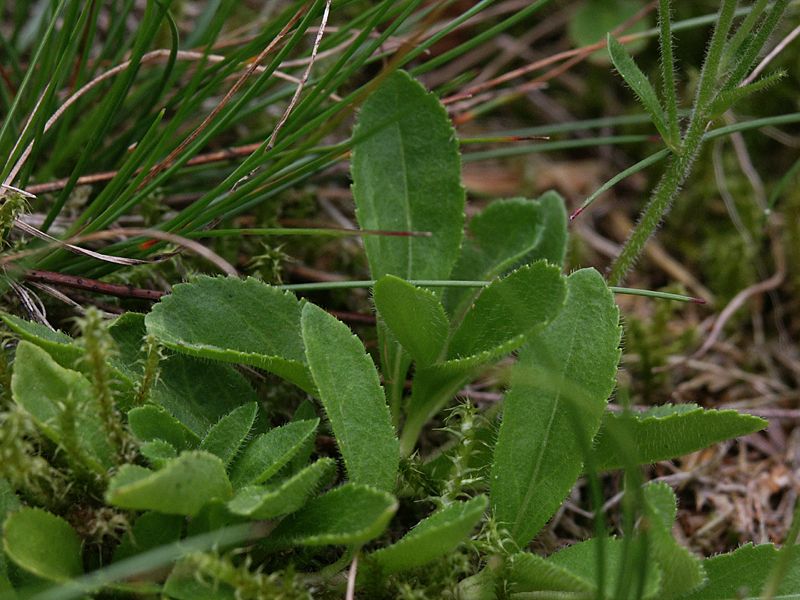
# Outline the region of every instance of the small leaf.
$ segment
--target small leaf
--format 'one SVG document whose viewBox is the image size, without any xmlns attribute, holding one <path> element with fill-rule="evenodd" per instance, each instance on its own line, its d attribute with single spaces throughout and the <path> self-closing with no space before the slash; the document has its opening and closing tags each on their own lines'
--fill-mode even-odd
<svg viewBox="0 0 800 600">
<path fill-rule="evenodd" d="M 377 537 L 383 532 L 397 509 L 397 501 L 391 494 L 368 486 L 350 483 L 333 490 L 311 501 L 303 509 L 285 518 L 265 541 L 267 548 L 274 549 L 295 545 L 304 546 L 349 545 L 361 544 Z"/>
<path fill-rule="evenodd" d="M 23 340 L 17 347 L 11 384 L 12 394 L 16 403 L 28 412 L 42 432 L 53 441 L 60 444 L 64 438 L 59 421 L 64 408 L 64 402 L 68 399 L 76 404 L 75 417 L 75 429 L 80 432 L 77 441 L 88 467 L 100 474 L 114 465 L 114 450 L 109 442 L 99 415 L 99 408 L 91 383 L 80 373 L 61 367 L 45 350 Z"/>
<path fill-rule="evenodd" d="M 420 522 L 399 541 L 370 555 L 385 575 L 422 566 L 450 553 L 468 536 L 483 515 L 488 503 L 486 496 L 478 496 L 466 502 L 458 502 L 440 510 Z"/>
<path fill-rule="evenodd" d="M 759 598 L 771 574 L 780 551 L 772 544 L 757 545 L 747 544 L 732 552 L 705 559 L 703 563 L 707 578 L 705 584 L 688 594 L 681 596 L 681 600 L 728 600 L 736 598 Z M 774 598 L 796 598 L 800 585 L 800 547 L 795 546 L 791 548 L 790 566 L 775 593 Z"/>
<path fill-rule="evenodd" d="M 158 439 L 165 441 L 178 450 L 186 450 L 196 448 L 200 441 L 197 436 L 160 406 L 153 404 L 135 408 L 128 412 L 128 424 L 135 437 L 142 441 L 150 441 Z"/>
<path fill-rule="evenodd" d="M 313 304 L 305 304 L 302 315 L 302 333 L 306 346 L 307 360 L 345 463 L 350 480 L 356 483 L 368 484 L 383 490 L 393 490 L 399 463 L 398 443 L 378 375 L 372 360 L 366 353 L 363 345 L 347 326 Z"/>
<path fill-rule="evenodd" d="M 29 508 L 25 507 L 11 514 L 6 520 L 3 526 L 3 546 L 8 557 L 21 568 L 43 579 L 58 582 L 65 582 L 82 574 L 81 541 L 71 526 L 62 518 L 37 508 Z"/>
<path fill-rule="evenodd" d="M 608 47 L 613 64 L 625 81 L 633 91 L 644 108 L 650 116 L 659 133 L 667 144 L 671 146 L 677 144 L 680 140 L 672 140 L 666 123 L 664 110 L 652 85 L 625 48 L 609 33 L 607 37 Z"/>
<path fill-rule="evenodd" d="M 137 518 L 130 531 L 126 532 L 114 553 L 114 561 L 116 562 L 179 540 L 184 526 L 185 520 L 182 516 L 161 514 L 156 512 L 146 512 Z"/>
<path fill-rule="evenodd" d="M 145 457 L 150 465 L 155 469 L 159 469 L 163 467 L 172 459 L 177 458 L 177 451 L 174 446 L 163 440 L 159 439 L 155 439 L 141 444 L 139 450 L 143 457 Z"/>
<path fill-rule="evenodd" d="M 594 467 L 599 470 L 610 470 L 632 465 L 647 464 L 682 456 L 722 441 L 758 431 L 766 427 L 767 422 L 761 418 L 731 410 L 705 410 L 693 404 L 679 405 L 665 405 L 640 413 L 618 413 L 606 412 L 595 441 L 594 456 Z"/>
<path fill-rule="evenodd" d="M 254 279 L 216 278 L 201 276 L 191 283 L 176 285 L 170 295 L 164 297 L 145 318 L 147 331 L 174 350 L 202 358 L 245 364 L 265 369 L 290 381 L 310 393 L 315 392 L 305 364 L 302 340 L 300 336 L 300 302 L 292 295 Z"/>
<path fill-rule="evenodd" d="M 769 88 L 785 77 L 786 73 L 783 71 L 777 71 L 754 81 L 748 84 L 724 89 L 717 95 L 712 104 L 709 112 L 713 116 L 721 115 L 742 99 L 750 95 Z"/>
<path fill-rule="evenodd" d="M 586 581 L 581 577 L 572 573 L 566 568 L 556 565 L 537 555 L 525 552 L 521 552 L 511 556 L 508 580 L 512 594 L 519 594 L 537 592 L 566 592 L 592 594 L 596 591 L 596 585 Z"/>
<path fill-rule="evenodd" d="M 200 449 L 211 453 L 219 457 L 227 467 L 239 451 L 246 439 L 254 423 L 258 409 L 258 404 L 254 402 L 239 407 L 223 417 L 211 428 L 200 444 Z"/>
<path fill-rule="evenodd" d="M 132 465 L 123 465 L 109 483 L 105 498 L 110 504 L 123 508 L 139 510 L 151 510 L 163 513 L 193 516 L 206 504 L 214 499 L 228 500 L 232 494 L 231 486 L 220 458 L 205 452 L 195 451 L 183 453 L 160 470 L 155 472 Z"/>
<path fill-rule="evenodd" d="M 619 354 L 620 329 L 618 311 L 611 292 L 598 271 L 583 268 L 569 276 L 566 304 L 554 321 L 545 329 L 529 337 L 512 372 L 511 391 L 505 396 L 503 417 L 496 446 L 491 482 L 491 497 L 496 519 L 507 526 L 513 538 L 521 548 L 528 543 L 558 508 L 580 474 L 585 452 L 599 428 L 606 402 L 614 386 Z"/>
<path fill-rule="evenodd" d="M 262 483 L 277 473 L 304 445 L 307 440 L 313 436 L 319 423 L 319 419 L 291 422 L 260 435 L 251 442 L 231 468 L 231 480 L 237 489 L 247 485 Z"/>
<path fill-rule="evenodd" d="M 24 320 L 14 315 L 0 312 L 0 319 L 19 337 L 47 351 L 56 361 L 60 365 L 67 368 L 74 368 L 76 362 L 83 354 L 83 349 L 74 344 L 74 339 L 60 331 L 55 331 L 44 325 L 35 322 Z"/>
<path fill-rule="evenodd" d="M 256 520 L 269 519 L 292 513 L 300 509 L 308 500 L 331 476 L 335 470 L 335 462 L 328 458 L 323 458 L 310 465 L 293 476 L 272 486 L 252 486 L 246 487 L 239 491 L 233 499 L 228 502 L 227 506 L 232 513 Z"/>
</svg>

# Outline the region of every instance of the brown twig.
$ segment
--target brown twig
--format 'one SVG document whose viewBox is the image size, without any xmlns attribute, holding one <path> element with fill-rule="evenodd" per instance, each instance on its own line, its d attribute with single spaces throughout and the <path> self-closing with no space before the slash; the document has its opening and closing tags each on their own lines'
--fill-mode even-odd
<svg viewBox="0 0 800 600">
<path fill-rule="evenodd" d="M 122 298 L 130 298 L 157 301 L 169 292 L 160 290 L 138 288 L 129 284 L 116 284 L 83 277 L 42 270 L 31 269 L 26 271 L 23 276 L 26 280 L 97 293 Z"/>
</svg>

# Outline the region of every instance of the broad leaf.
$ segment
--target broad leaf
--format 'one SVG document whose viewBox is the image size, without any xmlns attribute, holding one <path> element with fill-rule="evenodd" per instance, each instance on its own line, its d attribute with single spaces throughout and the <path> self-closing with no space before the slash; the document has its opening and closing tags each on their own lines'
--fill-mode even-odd
<svg viewBox="0 0 800 600">
<path fill-rule="evenodd" d="M 721 600 L 740 599 L 755 600 L 762 597 L 761 593 L 774 569 L 780 551 L 771 544 L 757 545 L 747 544 L 732 552 L 705 559 L 703 563 L 707 578 L 705 585 L 679 598 L 683 600 Z M 789 567 L 776 592 L 774 598 L 796 598 L 800 589 L 800 547 L 793 546 L 789 559 Z"/>
<path fill-rule="evenodd" d="M 42 432 L 55 443 L 64 442 L 63 418 L 66 401 L 74 403 L 74 430 L 79 433 L 75 441 L 81 450 L 81 458 L 92 471 L 101 473 L 114 465 L 114 451 L 107 438 L 99 412 L 99 407 L 91 383 L 80 373 L 61 367 L 44 349 L 22 340 L 17 347 L 11 386 L 13 399 L 30 414 Z"/>
<path fill-rule="evenodd" d="M 243 488 L 226 504 L 232 513 L 255 520 L 268 519 L 292 513 L 300 509 L 317 490 L 330 479 L 335 470 L 335 462 L 328 458 L 323 458 L 310 465 L 293 476 L 274 485 L 268 486 L 251 486 Z"/>
<path fill-rule="evenodd" d="M 211 453 L 219 457 L 227 467 L 239 451 L 246 439 L 254 423 L 258 409 L 258 404 L 254 402 L 241 406 L 223 417 L 211 428 L 200 444 L 200 449 Z"/>
<path fill-rule="evenodd" d="M 761 418 L 731 410 L 705 410 L 693 404 L 660 406 L 641 413 L 606 413 L 595 441 L 594 458 L 594 467 L 599 470 L 608 470 L 672 459 L 701 449 L 722 441 L 758 431 L 766 427 L 767 422 Z"/>
<path fill-rule="evenodd" d="M 250 365 L 265 369 L 289 380 L 308 392 L 314 392 L 306 367 L 300 330 L 300 302 L 290 293 L 281 291 L 254 279 L 214 278 L 202 276 L 191 283 L 176 285 L 170 295 L 164 297 L 145 318 L 147 331 L 155 336 L 165 345 L 177 351 L 203 358 Z"/>
<path fill-rule="evenodd" d="M 544 330 L 530 336 L 512 372 L 511 391 L 506 395 L 502 422 L 496 447 L 491 480 L 491 497 L 496 519 L 508 528 L 513 538 L 522 548 L 530 541 L 558 508 L 580 474 L 584 457 L 599 426 L 608 397 L 613 389 L 619 355 L 620 330 L 618 312 L 613 296 L 600 274 L 586 268 L 569 276 L 566 304 L 554 321 Z"/>
<path fill-rule="evenodd" d="M 219 458 L 206 452 L 196 451 L 183 453 L 160 470 L 154 472 L 134 465 L 123 465 L 110 481 L 105 500 L 116 507 L 139 510 L 150 510 L 162 513 L 192 516 L 197 514 L 204 505 L 214 499 L 228 500 L 232 494 L 232 489 L 223 465 Z"/>
<path fill-rule="evenodd" d="M 665 113 L 655 90 L 650 82 L 624 47 L 609 33 L 607 37 L 608 48 L 614 66 L 633 91 L 646 111 L 647 111 L 659 133 L 667 144 L 677 144 L 680 140 L 672 140 L 665 118 Z"/>
<path fill-rule="evenodd" d="M 463 244 L 459 258 L 451 276 L 454 280 L 492 280 L 526 264 L 542 259 L 557 265 L 563 264 L 567 241 L 567 215 L 563 199 L 555 192 L 548 192 L 535 201 L 520 198 L 493 201 L 469 222 L 467 238 Z M 462 315 L 481 290 L 451 287 L 444 290 L 443 301 L 449 315 Z"/>
<path fill-rule="evenodd" d="M 302 509 L 284 519 L 265 541 L 266 547 L 274 549 L 289 546 L 354 545 L 364 543 L 379 536 L 385 529 L 397 509 L 397 501 L 391 494 L 368 486 L 350 483 L 333 490 L 311 501 Z"/>
<path fill-rule="evenodd" d="M 373 298 L 380 316 L 398 340 L 420 366 L 428 366 L 439 359 L 447 341 L 449 322 L 438 297 L 430 291 L 416 287 L 401 279 L 391 275 L 386 275 L 377 281 L 374 287 Z"/>
<path fill-rule="evenodd" d="M 200 441 L 195 434 L 167 412 L 163 407 L 152 404 L 136 408 L 128 412 L 128 424 L 135 437 L 144 442 L 155 440 L 162 440 L 167 442 L 179 451 L 196 448 Z"/>
<path fill-rule="evenodd" d="M 249 444 L 231 468 L 231 480 L 237 489 L 247 485 L 258 484 L 267 480 L 274 475 L 294 457 L 304 446 L 307 440 L 313 437 L 319 423 L 319 419 L 291 422 L 260 435 Z"/>
<path fill-rule="evenodd" d="M 114 561 L 119 561 L 179 540 L 184 526 L 184 517 L 176 515 L 168 515 L 155 512 L 146 512 L 137 518 L 130 531 L 126 532 L 114 553 Z"/>
<path fill-rule="evenodd" d="M 20 567 L 36 576 L 50 581 L 65 582 L 82 574 L 81 541 L 71 526 L 62 518 L 37 508 L 25 507 L 11 514 L 5 521 L 3 528 L 3 546 L 7 556 Z"/>
<path fill-rule="evenodd" d="M 305 304 L 302 315 L 302 333 L 306 348 L 307 361 L 346 466 L 349 479 L 353 482 L 370 485 L 383 490 L 394 490 L 399 461 L 398 443 L 376 369 L 360 340 L 354 336 L 347 326 L 313 304 Z"/>
<path fill-rule="evenodd" d="M 374 552 L 370 556 L 384 574 L 388 574 L 419 567 L 446 555 L 457 547 L 470 533 L 483 515 L 488 503 L 485 496 L 479 496 L 466 502 L 458 502 L 436 512 L 419 523 L 399 541 L 392 545 Z"/>
<path fill-rule="evenodd" d="M 645 508 L 649 520 L 648 535 L 647 539 L 653 556 L 662 571 L 662 586 L 658 597 L 667 600 L 677 598 L 699 586 L 704 581 L 705 575 L 700 560 L 687 549 L 678 543 L 671 533 L 676 514 L 676 498 L 670 487 L 664 483 L 652 483 L 644 486 Z"/>
</svg>

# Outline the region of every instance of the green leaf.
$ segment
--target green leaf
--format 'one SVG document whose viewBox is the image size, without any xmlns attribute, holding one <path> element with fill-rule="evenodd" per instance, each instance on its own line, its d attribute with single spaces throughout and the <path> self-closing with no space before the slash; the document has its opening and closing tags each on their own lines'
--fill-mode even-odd
<svg viewBox="0 0 800 600">
<path fill-rule="evenodd" d="M 183 516 L 162 514 L 155 512 L 146 512 L 137 518 L 130 531 L 126 532 L 114 553 L 114 561 L 116 562 L 179 540 L 182 532 L 185 520 Z"/>
<path fill-rule="evenodd" d="M 134 465 L 123 465 L 110 481 L 106 496 L 106 501 L 118 507 L 137 510 L 151 510 L 162 513 L 193 516 L 198 513 L 203 506 L 214 499 L 228 500 L 233 493 L 223 463 L 218 457 L 205 452 L 194 451 L 183 453 L 160 470 L 154 472 Z"/>
<path fill-rule="evenodd" d="M 676 512 L 676 498 L 670 487 L 664 483 L 650 483 L 644 487 L 645 509 L 649 519 L 649 526 L 647 530 L 647 539 L 653 556 L 662 572 L 662 586 L 659 592 L 659 598 L 666 600 L 677 598 L 699 586 L 706 579 L 700 560 L 687 549 L 679 544 L 671 534 Z"/>
<path fill-rule="evenodd" d="M 629 465 L 647 464 L 682 456 L 725 440 L 759 431 L 767 426 L 767 422 L 761 418 L 731 410 L 705 410 L 693 404 L 679 405 L 665 405 L 640 413 L 618 413 L 606 412 L 595 442 L 594 455 L 594 467 L 599 470 L 608 470 L 622 468 Z"/>
<path fill-rule="evenodd" d="M 83 354 L 83 349 L 75 345 L 72 337 L 60 331 L 55 331 L 46 326 L 39 323 L 24 320 L 14 315 L 4 313 L 0 313 L 0 319 L 19 337 L 47 351 L 56 361 L 60 365 L 67 368 L 74 368 L 76 362 Z"/>
<path fill-rule="evenodd" d="M 239 407 L 223 417 L 211 428 L 200 444 L 200 449 L 211 453 L 219 457 L 227 467 L 237 454 L 245 441 L 254 423 L 258 409 L 258 404 L 254 402 Z"/>
<path fill-rule="evenodd" d="M 164 584 L 163 592 L 170 598 L 177 600 L 237 600 L 240 596 L 232 586 L 224 582 L 205 578 L 199 576 L 196 561 L 189 559 L 178 561 Z"/>
<path fill-rule="evenodd" d="M 294 455 L 303 448 L 306 441 L 313 436 L 319 423 L 319 419 L 291 422 L 260 435 L 249 444 L 231 468 L 231 480 L 236 489 L 249 485 L 262 483 L 274 475 L 291 460 Z"/>
<path fill-rule="evenodd" d="M 774 85 L 784 78 L 786 74 L 784 71 L 777 71 L 756 80 L 748 84 L 726 89 L 720 92 L 714 100 L 709 110 L 711 115 L 715 117 L 722 114 L 742 99 L 754 93 L 765 90 Z"/>
<path fill-rule="evenodd" d="M 268 519 L 292 513 L 300 509 L 308 500 L 335 472 L 335 462 L 329 458 L 323 458 L 303 469 L 293 476 L 272 486 L 252 486 L 246 487 L 239 491 L 233 499 L 228 502 L 227 506 L 232 513 L 255 520 Z"/>
<path fill-rule="evenodd" d="M 396 72 L 386 78 L 382 84 L 365 102 L 359 114 L 353 137 L 356 141 L 352 155 L 353 193 L 361 229 L 432 232 L 430 237 L 371 236 L 364 243 L 373 279 L 389 273 L 405 279 L 447 279 L 455 262 L 462 239 L 465 193 L 461 183 L 460 157 L 457 138 L 445 109 L 436 98 L 404 72 Z"/>
<path fill-rule="evenodd" d="M 522 344 L 526 335 L 553 319 L 563 305 L 566 289 L 559 268 L 542 261 L 520 268 L 502 279 L 496 280 L 484 289 L 466 313 L 454 333 L 448 349 L 448 359 L 453 360 L 473 359 L 480 356 L 479 362 L 483 363 L 514 350 Z"/>
<path fill-rule="evenodd" d="M 438 511 L 420 522 L 400 540 L 392 545 L 374 552 L 370 556 L 385 575 L 414 568 L 424 565 L 450 553 L 468 536 L 483 515 L 488 503 L 486 496 L 478 496 L 466 502 L 458 502 Z"/>
<path fill-rule="evenodd" d="M 572 592 L 576 594 L 583 593 L 588 597 L 596 591 L 596 583 L 589 582 L 565 568 L 554 564 L 546 559 L 534 554 L 524 552 L 511 555 L 508 577 L 512 598 L 517 594 L 536 592 Z"/>
<path fill-rule="evenodd" d="M 82 574 L 81 541 L 71 526 L 62 518 L 37 508 L 24 507 L 8 516 L 3 526 L 3 546 L 7 556 L 21 568 L 43 579 L 58 582 L 65 582 Z"/>
<path fill-rule="evenodd" d="M 141 441 L 164 440 L 178 450 L 186 450 L 196 448 L 200 441 L 194 433 L 173 417 L 163 408 L 157 405 L 150 404 L 145 406 L 135 408 L 128 412 L 128 421 L 129 427 L 134 436 Z"/>
<path fill-rule="evenodd" d="M 64 408 L 64 402 L 68 399 L 76 405 L 74 429 L 80 433 L 76 441 L 89 468 L 96 472 L 103 472 L 114 465 L 114 451 L 107 438 L 99 413 L 99 409 L 91 383 L 80 373 L 61 367 L 45 350 L 23 340 L 17 347 L 11 384 L 12 394 L 16 403 L 28 412 L 42 432 L 55 443 L 61 443 L 64 437 L 60 421 Z"/>
<path fill-rule="evenodd" d="M 512 372 L 511 391 L 506 395 L 491 477 L 491 498 L 496 519 L 507 526 L 514 540 L 522 547 L 530 541 L 558 508 L 580 474 L 584 457 L 600 424 L 607 399 L 613 389 L 619 356 L 620 329 L 618 312 L 613 296 L 600 274 L 591 269 L 583 269 L 572 274 L 568 279 L 566 304 L 554 321 L 545 329 L 530 336 Z"/>
<path fill-rule="evenodd" d="M 352 483 L 348 483 L 313 500 L 299 511 L 285 518 L 265 541 L 265 545 L 272 549 L 290 546 L 354 545 L 364 543 L 377 537 L 383 532 L 397 509 L 397 501 L 391 494 L 368 486 Z"/>
<path fill-rule="evenodd" d="M 493 201 L 469 222 L 468 230 L 469 234 L 464 243 L 457 263 L 451 275 L 452 280 L 492 280 L 526 264 L 542 259 L 560 266 L 564 259 L 567 241 L 567 216 L 564 201 L 557 192 L 547 192 L 536 201 L 519 198 Z M 451 287 L 445 289 L 443 297 L 445 307 L 449 315 L 463 315 L 481 290 Z"/>
<path fill-rule="evenodd" d="M 609 33 L 607 37 L 608 47 L 613 64 L 628 85 L 633 91 L 639 101 L 651 118 L 657 130 L 667 145 L 672 146 L 678 144 L 680 140 L 672 140 L 665 118 L 665 112 L 653 86 L 624 47 Z"/>
<path fill-rule="evenodd" d="M 348 327 L 315 305 L 305 304 L 302 314 L 302 335 L 305 342 L 307 360 L 347 469 L 350 480 L 356 483 L 368 484 L 383 490 L 394 490 L 399 461 L 398 443 L 375 366 L 358 338 L 354 336 Z"/>
<path fill-rule="evenodd" d="M 375 304 L 380 316 L 411 356 L 422 366 L 428 366 L 438 360 L 447 340 L 449 326 L 449 322 L 442 306 L 436 295 L 428 290 L 419 288 L 393 275 L 386 275 L 375 283 L 373 295 Z"/>
<path fill-rule="evenodd" d="M 761 593 L 775 565 L 779 552 L 775 546 L 770 544 L 758 545 L 747 544 L 732 552 L 705 559 L 703 563 L 707 578 L 705 585 L 688 594 L 681 596 L 681 600 L 721 600 L 740 599 L 755 600 L 761 597 Z M 800 547 L 794 546 L 791 550 L 790 567 L 778 588 L 774 598 L 796 598 L 800 585 Z"/>
<path fill-rule="evenodd" d="M 159 439 L 154 440 L 142 443 L 139 448 L 140 453 L 145 457 L 150 465 L 157 470 L 167 465 L 168 461 L 177 457 L 177 451 L 175 447 L 166 441 Z"/>
<path fill-rule="evenodd" d="M 622 24 L 627 22 L 642 10 L 641 0 L 584 0 L 573 13 L 568 23 L 567 30 L 569 37 L 576 48 L 591 45 L 605 39 L 608 33 L 615 30 Z M 626 28 L 625 33 L 643 32 L 651 27 L 651 20 L 640 15 L 632 26 Z M 590 61 L 603 66 L 608 66 L 610 57 L 604 48 L 592 53 L 589 57 Z M 626 45 L 630 52 L 635 53 L 644 48 L 647 43 L 647 39 L 639 39 Z"/>
<path fill-rule="evenodd" d="M 310 393 L 315 392 L 305 364 L 302 340 L 300 336 L 300 302 L 291 294 L 267 285 L 255 279 L 215 278 L 201 276 L 191 283 L 176 285 L 170 295 L 164 297 L 145 318 L 147 331 L 155 336 L 165 345 L 177 351 L 203 358 L 250 365 L 265 369 L 290 381 Z"/>
</svg>

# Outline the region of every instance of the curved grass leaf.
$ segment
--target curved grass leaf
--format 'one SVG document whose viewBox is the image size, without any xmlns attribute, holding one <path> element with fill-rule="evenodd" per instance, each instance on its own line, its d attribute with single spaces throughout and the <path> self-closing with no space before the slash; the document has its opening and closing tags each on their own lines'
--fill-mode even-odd
<svg viewBox="0 0 800 600">
<path fill-rule="evenodd" d="M 325 494 L 311 501 L 303 508 L 282 521 L 265 542 L 267 548 L 274 549 L 289 546 L 298 546 L 351 545 L 364 543 L 379 536 L 385 529 L 397 509 L 397 501 L 391 494 L 368 486 L 348 483 Z"/>
<path fill-rule="evenodd" d="M 250 365 L 265 369 L 290 381 L 310 393 L 315 392 L 305 364 L 302 340 L 300 336 L 300 302 L 290 293 L 281 291 L 254 279 L 216 278 L 201 276 L 191 283 L 176 285 L 170 295 L 164 297 L 145 318 L 147 331 L 155 336 L 166 346 L 180 352 L 203 358 Z"/>
<path fill-rule="evenodd" d="M 547 192 L 535 201 L 519 198 L 494 201 L 472 218 L 468 226 L 468 235 L 463 244 L 460 255 L 451 275 L 452 280 L 491 280 L 525 264 L 542 259 L 557 265 L 563 264 L 567 240 L 567 215 L 564 201 L 557 192 Z M 449 315 L 463 314 L 481 290 L 451 287 L 444 290 L 443 303 Z"/>
<path fill-rule="evenodd" d="M 413 529 L 397 542 L 370 555 L 383 574 L 389 574 L 422 566 L 446 555 L 457 547 L 470 533 L 483 515 L 488 503 L 486 496 L 478 496 L 466 502 L 458 502 L 440 510 L 418 523 Z"/>
<path fill-rule="evenodd" d="M 305 342 L 307 360 L 347 469 L 348 477 L 352 482 L 370 485 L 383 490 L 394 490 L 399 461 L 398 443 L 376 369 L 360 340 L 354 336 L 347 326 L 313 304 L 305 304 L 302 313 L 302 335 Z"/>
<path fill-rule="evenodd" d="M 202 441 L 199 448 L 219 457 L 227 467 L 239 451 L 246 439 L 255 421 L 258 409 L 258 404 L 254 402 L 239 407 L 223 417 L 212 427 Z"/>
<path fill-rule="evenodd" d="M 272 486 L 251 486 L 243 488 L 227 504 L 228 509 L 235 514 L 256 520 L 269 519 L 292 513 L 300 509 L 316 491 L 326 483 L 335 471 L 335 462 L 329 458 L 323 458 L 303 469 L 293 476 Z"/>
<path fill-rule="evenodd" d="M 700 560 L 687 549 L 679 544 L 671 534 L 677 510 L 676 498 L 671 488 L 666 483 L 652 483 L 644 486 L 645 510 L 649 518 L 648 541 L 653 556 L 662 572 L 662 585 L 658 596 L 664 600 L 675 599 L 699 586 L 706 578 Z"/>
<path fill-rule="evenodd" d="M 196 448 L 200 441 L 197 436 L 160 406 L 153 404 L 135 408 L 128 412 L 128 424 L 131 431 L 138 440 L 145 442 L 156 440 L 162 440 L 167 442 L 179 451 Z"/>
<path fill-rule="evenodd" d="M 64 439 L 61 418 L 67 401 L 74 403 L 74 428 L 79 434 L 75 440 L 81 451 L 81 457 L 94 472 L 103 473 L 114 465 L 114 450 L 108 440 L 99 414 L 99 410 L 91 383 L 80 373 L 62 367 L 43 349 L 27 341 L 21 341 L 17 347 L 11 384 L 12 395 L 16 403 L 28 412 L 41 430 L 48 438 L 57 443 L 62 443 Z"/>
<path fill-rule="evenodd" d="M 621 469 L 629 464 L 647 464 L 682 456 L 722 441 L 758 431 L 766 427 L 767 422 L 761 418 L 731 410 L 705 410 L 693 404 L 660 406 L 642 413 L 605 413 L 602 424 L 595 441 L 594 456 L 594 467 L 599 470 Z"/>
<path fill-rule="evenodd" d="M 274 475 L 294 457 L 305 445 L 306 441 L 314 436 L 320 419 L 290 422 L 280 427 L 274 428 L 267 432 L 256 437 L 245 449 L 241 455 L 231 467 L 231 480 L 237 489 L 249 485 L 262 483 Z"/>
<path fill-rule="evenodd" d="M 205 452 L 194 451 L 183 453 L 160 470 L 155 472 L 133 465 L 124 464 L 110 481 L 106 495 L 106 502 L 118 507 L 139 510 L 150 510 L 162 513 L 192 516 L 197 514 L 203 506 L 214 499 L 228 500 L 232 494 L 231 484 L 227 477 L 223 463 L 218 457 Z"/>
<path fill-rule="evenodd" d="M 581 472 L 584 455 L 599 427 L 608 396 L 613 389 L 619 356 L 620 330 L 618 312 L 613 296 L 599 273 L 589 268 L 573 273 L 568 279 L 567 303 L 554 321 L 545 329 L 529 337 L 512 372 L 511 390 L 505 397 L 503 417 L 495 450 L 491 481 L 491 498 L 496 519 L 507 526 L 513 539 L 522 547 L 528 543 L 558 508 Z"/>
<path fill-rule="evenodd" d="M 387 275 L 376 281 L 373 292 L 373 298 L 379 315 L 402 345 L 420 366 L 428 366 L 439 359 L 447 340 L 449 325 L 449 321 L 437 296 L 429 290 L 419 288 L 395 276 Z"/>
<path fill-rule="evenodd" d="M 62 518 L 37 508 L 24 507 L 8 516 L 3 526 L 3 546 L 7 556 L 21 568 L 43 579 L 58 582 L 66 582 L 83 573 L 80 538 L 70 525 Z"/>
</svg>

